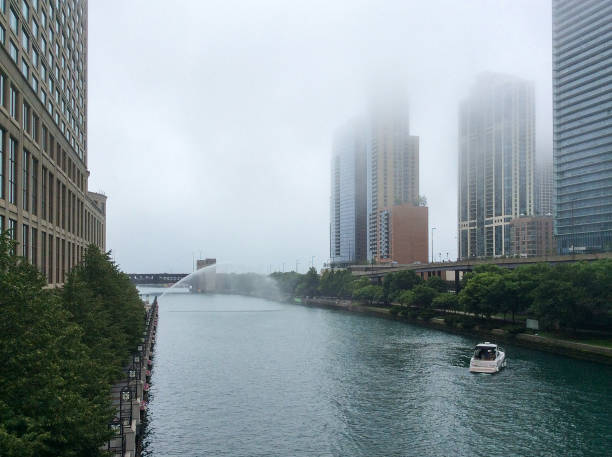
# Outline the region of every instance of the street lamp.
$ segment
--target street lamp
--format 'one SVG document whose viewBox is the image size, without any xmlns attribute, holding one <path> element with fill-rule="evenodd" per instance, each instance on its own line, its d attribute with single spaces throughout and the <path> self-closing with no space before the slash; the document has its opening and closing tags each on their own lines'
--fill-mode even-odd
<svg viewBox="0 0 612 457">
<path fill-rule="evenodd" d="M 433 264 L 435 262 L 434 255 L 434 237 L 433 239 L 434 234 L 434 230 L 436 230 L 436 227 L 432 227 L 431 230 L 431 260 Z"/>
<path fill-rule="evenodd" d="M 116 434 L 114 435 L 119 435 L 121 430 L 121 423 L 119 418 L 115 416 L 110 425 L 111 430 Z"/>
</svg>

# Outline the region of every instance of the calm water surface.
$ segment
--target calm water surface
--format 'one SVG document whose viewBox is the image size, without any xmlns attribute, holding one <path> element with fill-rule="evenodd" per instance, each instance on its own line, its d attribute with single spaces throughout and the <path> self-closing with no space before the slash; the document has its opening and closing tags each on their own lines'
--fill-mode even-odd
<svg viewBox="0 0 612 457">
<path fill-rule="evenodd" d="M 150 456 L 474 456 L 579 456 L 612 455 L 612 368 L 508 346 L 508 368 L 497 375 L 477 375 L 468 373 L 470 353 L 477 340 L 391 321 L 321 309 L 315 309 L 238 296 L 206 295 L 165 295 L 160 302 L 160 316 L 153 372 L 146 454 Z"/>
</svg>

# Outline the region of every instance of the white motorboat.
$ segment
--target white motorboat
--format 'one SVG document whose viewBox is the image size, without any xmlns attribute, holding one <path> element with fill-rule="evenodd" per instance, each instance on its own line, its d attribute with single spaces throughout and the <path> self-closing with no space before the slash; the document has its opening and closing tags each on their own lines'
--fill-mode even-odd
<svg viewBox="0 0 612 457">
<path fill-rule="evenodd" d="M 487 342 L 476 345 L 475 350 L 470 362 L 470 372 L 481 373 L 494 373 L 499 372 L 502 368 L 506 366 L 506 355 L 504 349 L 490 342 Z"/>
</svg>

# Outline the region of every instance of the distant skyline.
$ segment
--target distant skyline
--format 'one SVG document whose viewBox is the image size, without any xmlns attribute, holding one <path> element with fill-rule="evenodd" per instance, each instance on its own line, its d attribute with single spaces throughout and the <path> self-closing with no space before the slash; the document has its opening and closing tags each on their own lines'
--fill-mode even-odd
<svg viewBox="0 0 612 457">
<path fill-rule="evenodd" d="M 453 258 L 457 255 L 457 116 L 459 104 L 482 71 L 506 73 L 534 81 L 536 104 L 536 151 L 546 154 L 552 153 L 551 10 L 550 0 L 452 1 L 382 1 L 311 2 L 302 5 L 266 0 L 253 5 L 230 0 L 222 2 L 176 2 L 168 15 L 167 2 L 113 0 L 89 4 L 89 118 L 88 133 L 90 188 L 109 195 L 107 245 L 123 270 L 131 272 L 191 272 L 193 254 L 252 267 L 260 271 L 294 267 L 297 259 L 303 273 L 314 255 L 317 268 L 329 258 L 329 170 L 334 130 L 365 109 L 369 93 L 380 81 L 400 81 L 410 99 L 410 130 L 420 137 L 420 193 L 427 197 L 436 253 Z"/>
</svg>

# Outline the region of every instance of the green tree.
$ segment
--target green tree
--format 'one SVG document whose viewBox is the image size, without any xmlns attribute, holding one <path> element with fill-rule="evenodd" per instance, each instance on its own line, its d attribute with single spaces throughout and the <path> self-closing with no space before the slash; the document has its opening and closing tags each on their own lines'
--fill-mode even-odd
<svg viewBox="0 0 612 457">
<path fill-rule="evenodd" d="M 400 293 L 398 297 L 398 301 L 403 305 L 406 306 L 413 305 L 415 302 L 415 294 L 413 291 L 409 290 L 405 290 Z"/>
<path fill-rule="evenodd" d="M 369 285 L 359 288 L 354 291 L 353 297 L 358 300 L 362 301 L 366 301 L 370 304 L 376 303 L 381 301 L 383 297 L 383 291 L 381 286 Z"/>
<path fill-rule="evenodd" d="M 497 272 L 485 272 L 472 275 L 465 286 L 459 294 L 459 302 L 466 312 L 470 312 L 479 316 L 484 316 L 488 318 L 493 314 L 501 311 L 501 302 L 503 298 L 503 281 L 502 276 Z"/>
<path fill-rule="evenodd" d="M 405 290 L 411 290 L 413 287 L 422 282 L 421 277 L 417 275 L 414 271 L 408 270 L 392 273 L 385 275 L 383 282 L 384 299 L 387 303 L 398 299 L 400 293 Z"/>
<path fill-rule="evenodd" d="M 439 293 L 443 293 L 448 292 L 448 283 L 438 276 L 432 276 L 426 280 L 424 284 L 428 287 L 432 289 L 433 289 Z"/>
<path fill-rule="evenodd" d="M 108 373 L 111 381 L 115 379 L 132 352 L 138 345 L 144 329 L 144 308 L 137 291 L 127 276 L 119 270 L 117 266 L 110 258 L 110 254 L 101 252 L 95 245 L 90 245 L 85 252 L 82 262 L 69 273 L 62 295 L 65 307 L 72 314 L 72 320 L 84 330 L 83 342 L 97 355 L 112 372 Z"/>
<path fill-rule="evenodd" d="M 319 283 L 320 279 L 316 269 L 312 266 L 305 275 L 301 278 L 300 282 L 296 288 L 296 295 L 303 296 L 307 296 L 311 297 L 318 294 Z"/>
<path fill-rule="evenodd" d="M 108 425 L 113 415 L 109 399 L 110 386 L 105 380 L 106 369 L 82 341 L 83 332 L 63 307 L 58 295 L 44 288 L 46 281 L 34 266 L 11 254 L 15 244 L 3 233 L 0 237 L 0 367 L 0 455 L 9 457 L 92 456 L 103 455 L 99 449 L 111 436 Z"/>
<path fill-rule="evenodd" d="M 449 310 L 453 311 L 457 309 L 459 303 L 457 294 L 451 293 L 445 292 L 447 293 L 441 293 L 434 298 L 432 302 L 432 307 L 438 309 Z"/>
<path fill-rule="evenodd" d="M 425 307 L 430 307 L 434 298 L 438 295 L 438 292 L 434 289 L 430 287 L 425 284 L 420 284 L 411 289 L 414 294 L 414 303 L 420 306 Z"/>
</svg>

